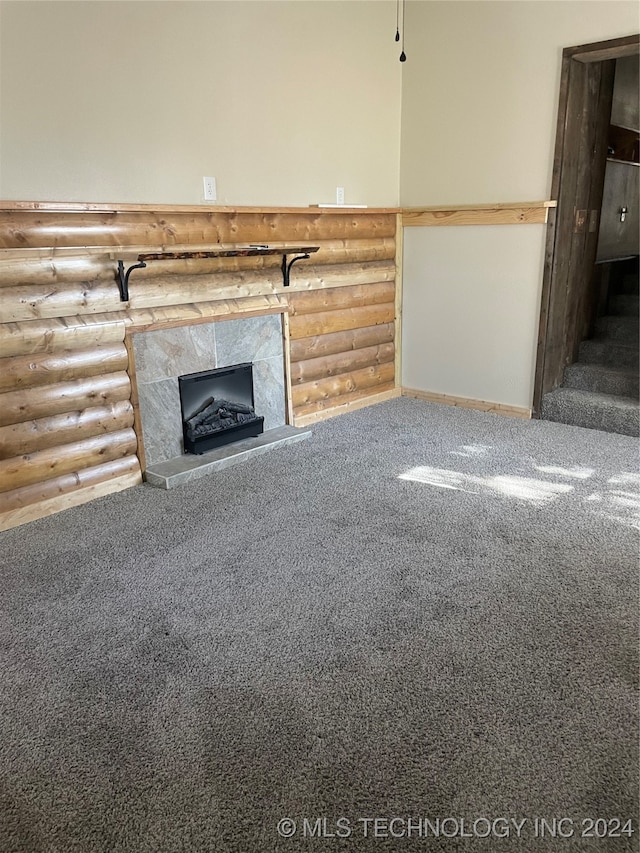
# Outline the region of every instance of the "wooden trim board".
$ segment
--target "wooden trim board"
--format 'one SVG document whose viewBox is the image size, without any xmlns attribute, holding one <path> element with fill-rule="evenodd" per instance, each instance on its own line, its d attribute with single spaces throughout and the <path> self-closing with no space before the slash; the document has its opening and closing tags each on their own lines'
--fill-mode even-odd
<svg viewBox="0 0 640 853">
<path fill-rule="evenodd" d="M 284 373 L 285 395 L 286 425 L 292 425 L 294 422 L 294 412 L 292 396 L 291 371 L 290 342 L 290 319 L 288 311 L 282 313 L 282 324 Z"/>
<path fill-rule="evenodd" d="M 402 214 L 403 226 L 501 225 L 524 224 L 547 224 L 549 208 L 556 207 L 556 201 L 506 203 L 403 208 Z"/>
<path fill-rule="evenodd" d="M 398 214 L 396 228 L 396 266 L 395 289 L 395 331 L 394 335 L 395 355 L 395 384 L 397 388 L 401 388 L 402 380 L 402 313 L 403 291 L 403 218 L 401 214 Z"/>
<path fill-rule="evenodd" d="M 128 355 L 128 368 L 127 372 L 129 376 L 131 388 L 131 404 L 133 408 L 134 420 L 134 429 L 137 439 L 137 449 L 136 453 L 143 473 L 146 469 L 146 458 L 143 438 L 143 434 L 139 400 L 133 339 L 133 333 L 129 330 L 125 337 L 125 344 Z"/>
<path fill-rule="evenodd" d="M 400 212 L 400 207 L 351 207 L 347 206 L 324 208 L 317 205 L 299 206 L 226 206 L 214 204 L 186 205 L 176 204 L 100 203 L 15 200 L 0 201 L 0 210 L 9 211 L 42 211 L 116 213 L 121 211 L 132 212 L 168 212 L 175 213 L 206 212 L 214 214 L 223 213 L 300 213 L 325 215 L 332 214 L 360 215 L 365 214 L 396 213 Z"/>
<path fill-rule="evenodd" d="M 526 419 L 531 419 L 531 409 L 527 408 L 457 396 L 402 387 L 402 395 L 430 402 L 454 406 L 499 414 Z"/>
</svg>

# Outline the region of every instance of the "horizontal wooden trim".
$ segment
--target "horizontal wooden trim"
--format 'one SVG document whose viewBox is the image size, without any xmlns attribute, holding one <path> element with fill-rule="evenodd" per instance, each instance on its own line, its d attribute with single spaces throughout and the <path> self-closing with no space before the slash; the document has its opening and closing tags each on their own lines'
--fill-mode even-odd
<svg viewBox="0 0 640 853">
<path fill-rule="evenodd" d="M 47 517 L 60 511 L 92 501 L 103 496 L 130 488 L 142 483 L 142 476 L 135 456 L 131 461 L 131 471 L 123 475 L 98 483 L 79 488 L 59 495 L 0 513 L 0 531 L 4 531 L 41 518 Z"/>
<path fill-rule="evenodd" d="M 394 388 L 380 393 L 363 396 L 361 391 L 357 399 L 351 399 L 347 402 L 341 403 L 330 408 L 308 414 L 304 414 L 294 417 L 294 423 L 296 427 L 304 427 L 348 412 L 357 410 L 402 396 L 400 388 Z"/>
<path fill-rule="evenodd" d="M 425 391 L 403 387 L 401 395 L 430 402 L 472 409 L 526 419 L 531 419 L 531 408 L 520 407 L 445 394 Z"/>
<path fill-rule="evenodd" d="M 174 204 L 101 203 L 44 201 L 33 201 L 8 200 L 0 202 L 0 210 L 15 211 L 93 212 L 131 212 L 222 213 L 289 213 L 293 214 L 310 213 L 324 215 L 330 214 L 361 215 L 400 212 L 400 207 L 342 207 L 322 208 L 313 205 L 292 207 L 266 206 L 225 206 L 214 204 L 188 205 Z"/>
<path fill-rule="evenodd" d="M 557 201 L 539 201 L 533 202 L 506 203 L 403 208 L 402 214 L 403 226 L 438 226 L 540 224 L 546 224 L 549 209 L 557 206 Z"/>
</svg>

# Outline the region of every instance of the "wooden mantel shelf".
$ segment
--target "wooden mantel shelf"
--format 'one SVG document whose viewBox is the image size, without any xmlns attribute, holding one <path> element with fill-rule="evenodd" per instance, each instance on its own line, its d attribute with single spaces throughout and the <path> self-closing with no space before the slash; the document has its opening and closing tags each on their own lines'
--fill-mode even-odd
<svg viewBox="0 0 640 853">
<path fill-rule="evenodd" d="M 295 262 L 309 258 L 311 254 L 319 251 L 320 246 L 286 246 L 278 248 L 273 248 L 266 245 L 250 245 L 250 246 L 227 249 L 146 253 L 138 254 L 136 263 L 125 270 L 124 260 L 118 260 L 118 279 L 121 301 L 125 302 L 129 300 L 128 286 L 130 273 L 136 269 L 145 268 L 148 261 L 218 258 L 233 257 L 244 257 L 268 255 L 282 255 L 282 264 L 283 286 L 288 287 L 290 283 L 290 271 Z M 289 254 L 295 255 L 290 261 L 286 260 Z"/>
<path fill-rule="evenodd" d="M 303 246 L 290 246 L 273 248 L 266 245 L 262 246 L 256 246 L 240 247 L 231 249 L 163 252 L 157 253 L 145 253 L 137 255 L 137 260 L 143 262 L 150 261 L 215 258 L 222 257 L 241 257 L 271 255 L 282 255 L 290 253 L 314 253 L 320 250 L 318 246 L 309 247 Z"/>
</svg>

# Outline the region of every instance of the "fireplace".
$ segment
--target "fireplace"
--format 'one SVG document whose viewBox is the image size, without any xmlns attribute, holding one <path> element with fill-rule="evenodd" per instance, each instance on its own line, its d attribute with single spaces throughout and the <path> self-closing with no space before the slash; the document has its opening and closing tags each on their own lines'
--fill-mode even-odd
<svg viewBox="0 0 640 853">
<path fill-rule="evenodd" d="M 236 318 L 136 332 L 132 336 L 134 363 L 133 373 L 140 414 L 140 434 L 145 470 L 172 460 L 195 461 L 203 458 L 185 452 L 183 422 L 179 383 L 179 377 L 248 363 L 252 364 L 254 406 L 258 414 L 263 417 L 265 434 L 286 425 L 286 408 L 282 319 L 278 313 L 261 316 Z"/>
<path fill-rule="evenodd" d="M 278 313 L 251 317 L 242 317 L 133 332 L 131 367 L 139 415 L 138 433 L 145 480 L 153 486 L 169 489 L 218 471 L 277 447 L 308 438 L 311 433 L 287 425 L 282 316 Z M 209 445 L 210 452 L 199 445 L 190 450 L 185 438 L 184 414 L 187 420 L 204 412 L 211 397 L 225 397 L 239 407 L 255 406 L 257 420 L 265 420 L 259 433 L 241 433 L 246 427 L 255 431 L 255 424 L 240 423 L 240 429 L 229 432 L 229 443 Z M 224 373 L 247 365 L 252 366 L 252 381 L 248 391 L 234 386 L 215 392 L 195 382 L 198 397 L 185 405 L 181 398 L 181 380 Z"/>
<path fill-rule="evenodd" d="M 264 428 L 264 417 L 257 415 L 254 406 L 253 379 L 253 367 L 250 362 L 178 376 L 185 453 L 200 454 L 242 439 L 260 435 Z"/>
</svg>

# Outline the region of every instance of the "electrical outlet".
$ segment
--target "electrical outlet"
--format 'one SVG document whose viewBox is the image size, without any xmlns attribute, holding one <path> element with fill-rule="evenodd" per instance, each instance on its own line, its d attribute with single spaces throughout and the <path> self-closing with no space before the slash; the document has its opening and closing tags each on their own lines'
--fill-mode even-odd
<svg viewBox="0 0 640 853">
<path fill-rule="evenodd" d="M 217 196 L 216 191 L 216 182 L 215 177 L 208 177 L 203 177 L 204 199 L 206 201 L 216 201 Z"/>
<path fill-rule="evenodd" d="M 336 187 L 336 203 L 339 205 L 344 205 L 344 200 L 345 196 L 344 191 L 344 187 Z"/>
</svg>

